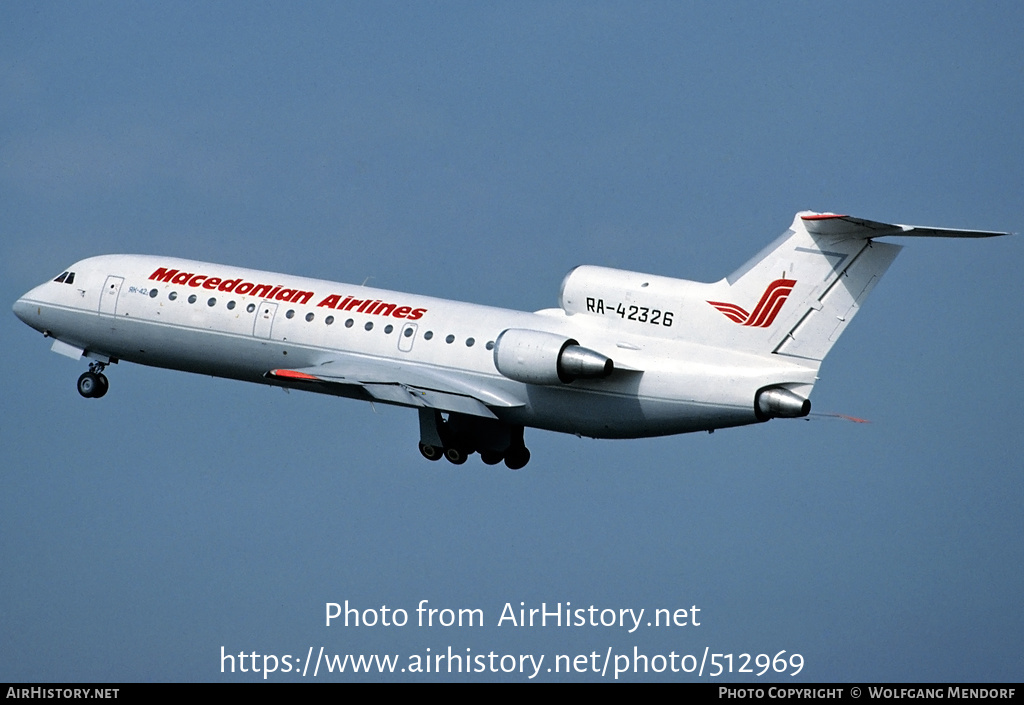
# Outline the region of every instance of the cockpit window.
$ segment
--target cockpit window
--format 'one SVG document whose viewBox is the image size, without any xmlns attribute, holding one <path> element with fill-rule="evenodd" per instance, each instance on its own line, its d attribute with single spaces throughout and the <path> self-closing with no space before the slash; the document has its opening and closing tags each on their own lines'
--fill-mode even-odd
<svg viewBox="0 0 1024 705">
<path fill-rule="evenodd" d="M 72 284 L 74 282 L 75 274 L 74 272 L 69 272 L 67 277 L 64 282 L 64 283 L 68 284 Z"/>
<path fill-rule="evenodd" d="M 53 280 L 54 282 L 63 283 L 66 278 L 68 274 L 66 271 Z"/>
<path fill-rule="evenodd" d="M 53 280 L 54 282 L 71 284 L 74 280 L 74 273 L 66 271 Z"/>
</svg>

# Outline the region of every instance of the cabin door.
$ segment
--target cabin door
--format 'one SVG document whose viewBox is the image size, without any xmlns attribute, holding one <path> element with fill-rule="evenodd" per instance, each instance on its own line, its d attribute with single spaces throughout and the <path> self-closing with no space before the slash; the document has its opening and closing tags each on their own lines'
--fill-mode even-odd
<svg viewBox="0 0 1024 705">
<path fill-rule="evenodd" d="M 401 330 L 398 339 L 398 347 L 400 351 L 407 352 L 411 351 L 417 331 L 417 324 L 413 323 L 406 323 Z"/>
<path fill-rule="evenodd" d="M 253 336 L 260 338 L 270 339 L 274 319 L 276 315 L 278 304 L 270 301 L 262 301 L 259 305 L 256 312 L 256 318 L 254 323 Z"/>
<path fill-rule="evenodd" d="M 116 276 L 108 276 L 101 294 L 98 311 L 102 314 L 114 315 L 116 312 L 117 303 L 124 278 Z"/>
</svg>

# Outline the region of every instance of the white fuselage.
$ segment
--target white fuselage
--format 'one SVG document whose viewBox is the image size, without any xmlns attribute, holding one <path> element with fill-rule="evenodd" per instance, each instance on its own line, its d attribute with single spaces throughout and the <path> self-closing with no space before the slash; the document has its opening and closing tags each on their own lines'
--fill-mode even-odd
<svg viewBox="0 0 1024 705">
<path fill-rule="evenodd" d="M 902 248 L 876 239 L 888 236 L 986 238 L 1006 233 L 890 224 L 837 214 L 803 211 L 780 237 L 728 276 L 711 284 L 593 266 L 578 266 L 563 279 L 557 308 L 526 313 L 340 283 L 166 257 L 117 255 L 89 258 L 25 294 L 13 307 L 20 319 L 55 340 L 51 349 L 76 359 L 84 355 L 93 361 L 77 382 L 82 397 L 101 398 L 110 387 L 103 368 L 118 360 L 417 408 L 422 456 L 461 464 L 474 452 L 485 462 L 520 469 L 530 460 L 522 432 L 526 426 L 599 438 L 658 436 L 743 425 L 775 418 L 799 418 L 811 412 L 809 398 L 821 363 Z"/>
<path fill-rule="evenodd" d="M 70 266 L 74 282 L 50 281 L 29 291 L 13 306 L 20 319 L 58 341 L 62 348 L 104 361 L 123 361 L 370 400 L 375 398 L 358 385 L 310 385 L 300 380 L 267 376 L 272 370 L 313 368 L 343 357 L 395 385 L 423 373 L 431 379 L 451 380 L 451 389 L 474 391 L 501 422 L 595 437 L 618 438 L 662 435 L 757 423 L 753 399 L 760 388 L 780 384 L 811 389 L 818 364 L 703 345 L 682 311 L 674 311 L 673 328 L 633 324 L 613 318 L 565 312 L 562 308 L 527 313 L 334 282 L 166 257 L 111 254 L 87 259 Z M 559 334 L 614 360 L 616 370 L 608 377 L 553 384 L 525 384 L 501 374 L 495 365 L 494 342 L 508 328 Z"/>
</svg>

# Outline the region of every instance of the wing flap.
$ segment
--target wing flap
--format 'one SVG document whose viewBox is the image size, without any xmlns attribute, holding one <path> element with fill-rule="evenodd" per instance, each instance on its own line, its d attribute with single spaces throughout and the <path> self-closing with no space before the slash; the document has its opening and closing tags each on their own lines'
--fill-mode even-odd
<svg viewBox="0 0 1024 705">
<path fill-rule="evenodd" d="M 498 417 L 485 405 L 473 397 L 418 388 L 402 384 L 365 384 L 361 386 L 377 400 L 407 406 L 424 407 L 493 419 Z"/>
<path fill-rule="evenodd" d="M 269 371 L 266 376 L 281 380 L 318 385 L 347 385 L 361 388 L 373 398 L 384 402 L 413 407 L 424 407 L 488 418 L 497 418 L 490 407 L 509 408 L 523 406 L 524 402 L 499 388 L 482 384 L 439 370 L 365 360 L 333 360 L 317 366 L 295 369 L 277 369 Z"/>
</svg>

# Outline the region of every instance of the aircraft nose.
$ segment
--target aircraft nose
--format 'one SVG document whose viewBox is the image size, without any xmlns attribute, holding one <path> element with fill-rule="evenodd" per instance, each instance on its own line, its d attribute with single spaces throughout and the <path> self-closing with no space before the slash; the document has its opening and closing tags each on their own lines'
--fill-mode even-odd
<svg viewBox="0 0 1024 705">
<path fill-rule="evenodd" d="M 33 302 L 38 300 L 38 296 L 36 295 L 41 287 L 36 287 L 25 294 L 21 297 L 13 304 L 12 309 L 15 315 L 22 321 L 31 326 L 35 327 L 33 319 L 38 317 L 40 313 L 38 304 Z"/>
<path fill-rule="evenodd" d="M 12 308 L 15 315 L 24 322 L 28 322 L 29 311 L 31 307 L 24 297 L 17 300 L 14 304 Z"/>
</svg>

